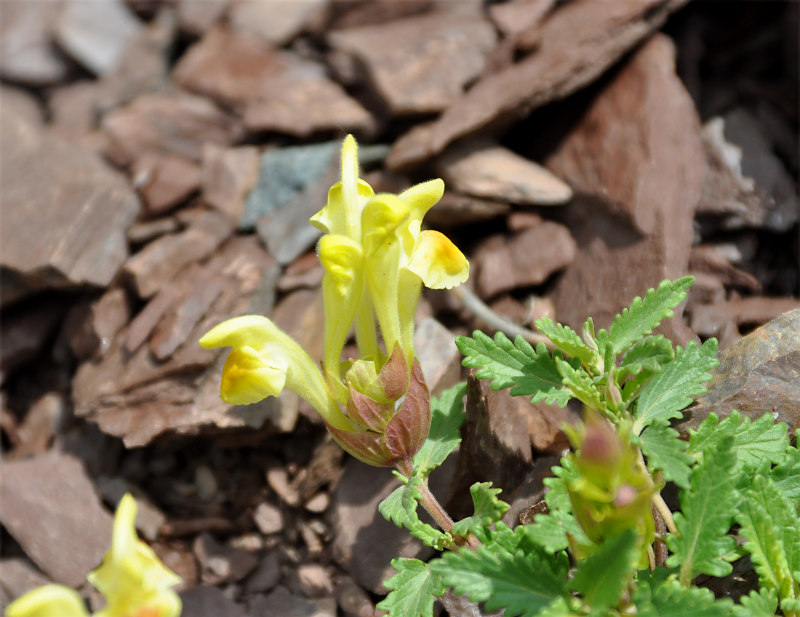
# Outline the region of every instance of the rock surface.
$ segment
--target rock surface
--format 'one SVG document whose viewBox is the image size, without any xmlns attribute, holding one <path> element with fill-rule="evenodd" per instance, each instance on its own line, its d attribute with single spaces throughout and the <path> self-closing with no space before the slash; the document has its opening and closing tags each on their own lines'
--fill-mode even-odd
<svg viewBox="0 0 800 617">
<path fill-rule="evenodd" d="M 545 168 L 520 156 L 496 143 L 483 139 L 478 139 L 460 143 L 449 150 L 437 161 L 437 168 L 449 187 L 468 195 L 521 205 L 538 206 L 558 205 L 568 202 L 573 195 L 570 187 Z"/>
<path fill-rule="evenodd" d="M 500 72 L 482 79 L 432 123 L 415 128 L 396 143 L 387 161 L 391 168 L 407 167 L 440 152 L 455 139 L 483 130 L 492 125 L 518 119 L 546 103 L 564 98 L 596 78 L 628 51 L 664 22 L 670 12 L 685 4 L 685 0 L 622 0 L 611 3 L 599 3 L 592 0 L 577 0 L 555 11 L 541 27 L 541 44 L 534 54 Z M 570 45 L 564 45 L 563 40 L 570 40 Z"/>
<path fill-rule="evenodd" d="M 712 412 L 723 418 L 734 408 L 755 420 L 767 413 L 772 414 L 778 422 L 786 422 L 790 430 L 790 439 L 800 426 L 800 340 L 797 335 L 800 330 L 800 308 L 783 314 L 744 337 L 719 355 L 719 365 L 712 371 L 713 379 L 707 386 L 707 391 L 688 412 L 679 428 L 684 433 L 688 427 L 695 429 Z"/>
<path fill-rule="evenodd" d="M 382 24 L 334 31 L 327 37 L 334 50 L 351 54 L 363 64 L 372 86 L 393 114 L 416 114 L 440 111 L 456 101 L 463 93 L 464 87 L 482 72 L 488 55 L 495 43 L 496 36 L 490 24 L 478 16 L 455 16 L 445 11 L 439 11 L 428 15 L 411 17 Z"/>
<path fill-rule="evenodd" d="M 79 460 L 70 455 L 52 451 L 26 460 L 4 463 L 0 469 L 0 521 L 36 564 L 55 581 L 72 586 L 77 586 L 83 583 L 88 572 L 99 565 L 111 539 L 112 517 L 99 502 L 92 483 L 86 474 Z"/>
<path fill-rule="evenodd" d="M 35 291 L 52 288 L 63 289 L 90 285 L 104 288 L 116 276 L 128 254 L 125 231 L 139 213 L 140 204 L 123 177 L 107 167 L 95 153 L 84 147 L 67 141 L 4 108 L 0 133 L 0 147 L 4 163 L 0 187 L 0 211 L 3 221 L 0 231 L 0 269 L 10 276 L 3 278 L 2 305 Z M 48 220 L 46 227 L 41 224 L 42 220 Z"/>
<path fill-rule="evenodd" d="M 675 278 L 686 271 L 692 239 L 692 216 L 702 190 L 704 155 L 699 136 L 699 121 L 691 99 L 674 72 L 674 47 L 664 36 L 656 36 L 636 52 L 593 101 L 575 128 L 546 163 L 569 182 L 581 199 L 575 199 L 567 214 L 571 229 L 581 250 L 576 259 L 557 283 L 554 298 L 559 318 L 574 327 L 591 314 L 599 327 L 606 327 L 618 310 L 664 278 Z"/>
</svg>

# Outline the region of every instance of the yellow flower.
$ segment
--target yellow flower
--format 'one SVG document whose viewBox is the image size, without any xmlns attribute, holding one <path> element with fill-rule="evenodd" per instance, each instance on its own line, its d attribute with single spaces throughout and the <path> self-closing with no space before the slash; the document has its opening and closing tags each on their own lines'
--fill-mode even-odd
<svg viewBox="0 0 800 617">
<path fill-rule="evenodd" d="M 356 141 L 348 135 L 342 147 L 342 180 L 330 189 L 327 205 L 311 218 L 311 223 L 327 234 L 319 242 L 318 251 L 326 272 L 323 284 L 325 290 L 326 279 L 341 278 L 341 273 L 347 273 L 347 284 L 336 285 L 337 297 L 336 310 L 329 315 L 328 296 L 335 297 L 331 291 L 326 292 L 326 372 L 337 375 L 339 359 L 349 325 L 355 319 L 356 337 L 362 356 L 380 358 L 372 312 L 377 316 L 387 354 L 399 342 L 409 365 L 413 356 L 414 315 L 422 284 L 431 288 L 452 288 L 468 279 L 469 263 L 459 249 L 443 233 L 421 230 L 422 218 L 437 203 L 444 191 L 444 184 L 439 178 L 419 184 L 398 195 L 384 194 L 375 195 L 371 187 L 359 177 Z M 342 254 L 345 246 L 349 252 L 346 259 Z M 331 257 L 339 252 L 339 260 Z"/>
<path fill-rule="evenodd" d="M 131 494 L 125 494 L 118 507 L 113 527 L 111 548 L 106 554 L 101 565 L 87 576 L 88 581 L 103 594 L 108 604 L 93 617 L 179 617 L 181 610 L 181 600 L 171 587 L 181 582 L 180 578 L 163 565 L 149 546 L 139 540 L 135 531 L 136 503 Z M 60 585 L 46 585 L 30 592 L 19 598 L 7 607 L 4 617 L 90 617 L 80 596 L 73 589 Z"/>
<path fill-rule="evenodd" d="M 103 594 L 108 604 L 94 617 L 177 617 L 181 611 L 181 600 L 171 588 L 181 582 L 180 578 L 161 563 L 150 547 L 138 539 L 135 529 L 136 503 L 131 494 L 126 494 L 120 502 L 115 517 L 111 547 L 100 566 L 87 575 L 89 582 Z"/>
<path fill-rule="evenodd" d="M 466 281 L 470 267 L 465 257 L 442 233 L 422 230 L 423 215 L 441 198 L 445 186 L 440 179 L 419 184 L 398 195 L 377 193 L 359 177 L 357 146 L 352 136 L 346 137 L 342 148 L 340 181 L 330 187 L 327 204 L 309 221 L 324 232 L 316 248 L 325 271 L 322 283 L 325 326 L 324 354 L 321 372 L 305 351 L 266 317 L 249 315 L 225 321 L 203 336 L 199 343 L 206 348 L 231 347 L 221 379 L 221 398 L 232 404 L 250 404 L 280 393 L 285 387 L 295 391 L 320 413 L 337 442 L 355 457 L 374 465 L 392 465 L 408 461 L 426 439 L 430 424 L 429 394 L 413 348 L 414 318 L 422 284 L 432 288 L 449 288 Z M 340 355 L 352 326 L 361 357 L 342 363 Z M 380 348 L 376 319 L 383 343 Z"/>
<path fill-rule="evenodd" d="M 76 591 L 62 585 L 51 584 L 36 589 L 20 597 L 6 608 L 5 617 L 89 617 L 83 601 Z"/>
</svg>

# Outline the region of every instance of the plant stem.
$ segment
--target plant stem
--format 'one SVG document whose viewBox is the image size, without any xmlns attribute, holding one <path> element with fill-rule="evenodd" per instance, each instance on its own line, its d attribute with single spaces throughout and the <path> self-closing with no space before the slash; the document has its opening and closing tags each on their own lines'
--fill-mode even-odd
<svg viewBox="0 0 800 617">
<path fill-rule="evenodd" d="M 426 481 L 418 486 L 421 496 L 419 502 L 444 532 L 452 534 L 453 520 L 429 489 Z M 475 549 L 481 543 L 471 534 L 465 537 L 464 536 L 454 535 L 455 543 L 460 546 L 468 546 Z M 413 470 L 410 461 L 404 461 L 396 465 L 397 470 L 407 478 L 411 477 Z"/>
<path fill-rule="evenodd" d="M 675 525 L 671 510 L 669 508 L 664 501 L 660 493 L 656 493 L 653 497 L 653 503 L 656 508 L 663 518 L 669 532 L 675 535 L 678 535 L 678 531 Z"/>
</svg>

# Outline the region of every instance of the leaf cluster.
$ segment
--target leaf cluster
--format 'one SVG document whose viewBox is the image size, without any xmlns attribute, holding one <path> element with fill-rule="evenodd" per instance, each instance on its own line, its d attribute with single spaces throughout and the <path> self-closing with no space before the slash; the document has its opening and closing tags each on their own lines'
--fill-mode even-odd
<svg viewBox="0 0 800 617">
<path fill-rule="evenodd" d="M 414 474 L 381 505 L 383 515 L 442 553 L 430 561 L 396 559 L 391 563 L 398 572 L 384 584 L 392 591 L 378 606 L 394 617 L 433 617 L 433 600 L 449 588 L 492 611 L 502 609 L 508 617 L 659 615 L 758 617 L 772 615 L 800 616 L 800 452 L 790 444 L 786 425 L 776 424 L 770 413 L 754 421 L 733 410 L 724 420 L 711 413 L 685 441 L 670 424 L 702 393 L 716 363 L 716 340 L 678 347 L 653 331 L 684 299 L 693 279 L 686 277 L 653 288 L 618 315 L 608 329 L 596 331 L 590 318 L 580 332 L 543 318 L 536 324 L 552 343 L 552 350 L 543 344 L 533 347 L 520 337 L 513 342 L 500 333 L 492 338 L 477 330 L 472 337 L 458 337 L 457 344 L 478 378 L 490 380 L 492 389 L 511 388 L 511 394 L 564 407 L 574 397 L 609 420 L 624 443 L 635 449 L 650 487 L 646 499 L 661 500 L 658 492 L 666 480 L 680 488 L 678 510 L 667 514 L 670 531 L 656 537 L 669 551 L 664 565 L 642 569 L 642 541 L 651 542 L 636 524 L 591 540 L 582 526 L 593 517 L 576 508 L 586 507 L 586 495 L 606 496 L 595 490 L 573 453 L 563 458 L 545 481 L 547 513 L 536 515 L 533 523 L 512 529 L 499 521 L 507 507 L 488 482 L 471 486 L 474 514 L 454 524 L 450 535 L 422 523 L 416 513 L 422 483 L 458 444 L 463 386 L 452 389 L 434 401 L 431 439 L 415 458 Z M 734 560 L 750 558 L 761 586 L 735 603 L 695 584 L 699 576 L 729 576 Z M 581 431 L 570 431 L 570 438 L 578 451 Z M 575 500 L 578 486 L 583 500 Z"/>
</svg>

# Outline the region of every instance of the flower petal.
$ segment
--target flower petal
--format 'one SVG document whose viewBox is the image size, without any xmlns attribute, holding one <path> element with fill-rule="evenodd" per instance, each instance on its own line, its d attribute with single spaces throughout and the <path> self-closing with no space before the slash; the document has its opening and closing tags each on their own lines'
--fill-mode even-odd
<svg viewBox="0 0 800 617">
<path fill-rule="evenodd" d="M 461 251 L 443 234 L 437 231 L 427 230 L 420 233 L 408 269 L 417 274 L 422 280 L 426 287 L 437 289 L 449 289 L 466 281 L 469 275 L 469 263 Z"/>
<path fill-rule="evenodd" d="M 4 617 L 89 617 L 81 596 L 74 590 L 62 585 L 50 584 L 33 590 L 18 598 L 5 609 Z"/>
<path fill-rule="evenodd" d="M 216 326 L 202 337 L 199 342 L 202 347 L 209 349 L 224 347 L 232 347 L 247 346 L 258 348 L 271 341 L 275 340 L 278 334 L 283 334 L 277 326 L 269 319 L 260 315 L 245 315 L 227 320 Z"/>
<path fill-rule="evenodd" d="M 250 347 L 244 346 L 232 349 L 227 358 L 223 370 L 220 389 L 220 396 L 225 403 L 236 405 L 247 405 L 256 403 L 270 396 L 278 396 L 285 388 L 288 363 L 281 353 L 266 354 L 260 353 Z"/>
<path fill-rule="evenodd" d="M 139 540 L 135 532 L 136 502 L 130 494 L 126 494 L 121 501 L 115 516 L 111 547 L 100 566 L 88 574 L 87 578 L 105 597 L 108 605 L 95 617 L 125 617 L 129 615 L 150 614 L 159 617 L 178 617 L 181 607 L 180 600 L 171 587 L 181 582 L 180 578 L 163 564 L 149 546 Z"/>
<path fill-rule="evenodd" d="M 411 187 L 400 194 L 399 197 L 408 204 L 412 218 L 421 221 L 427 211 L 437 203 L 443 195 L 445 186 L 443 180 L 437 178 Z"/>
</svg>

